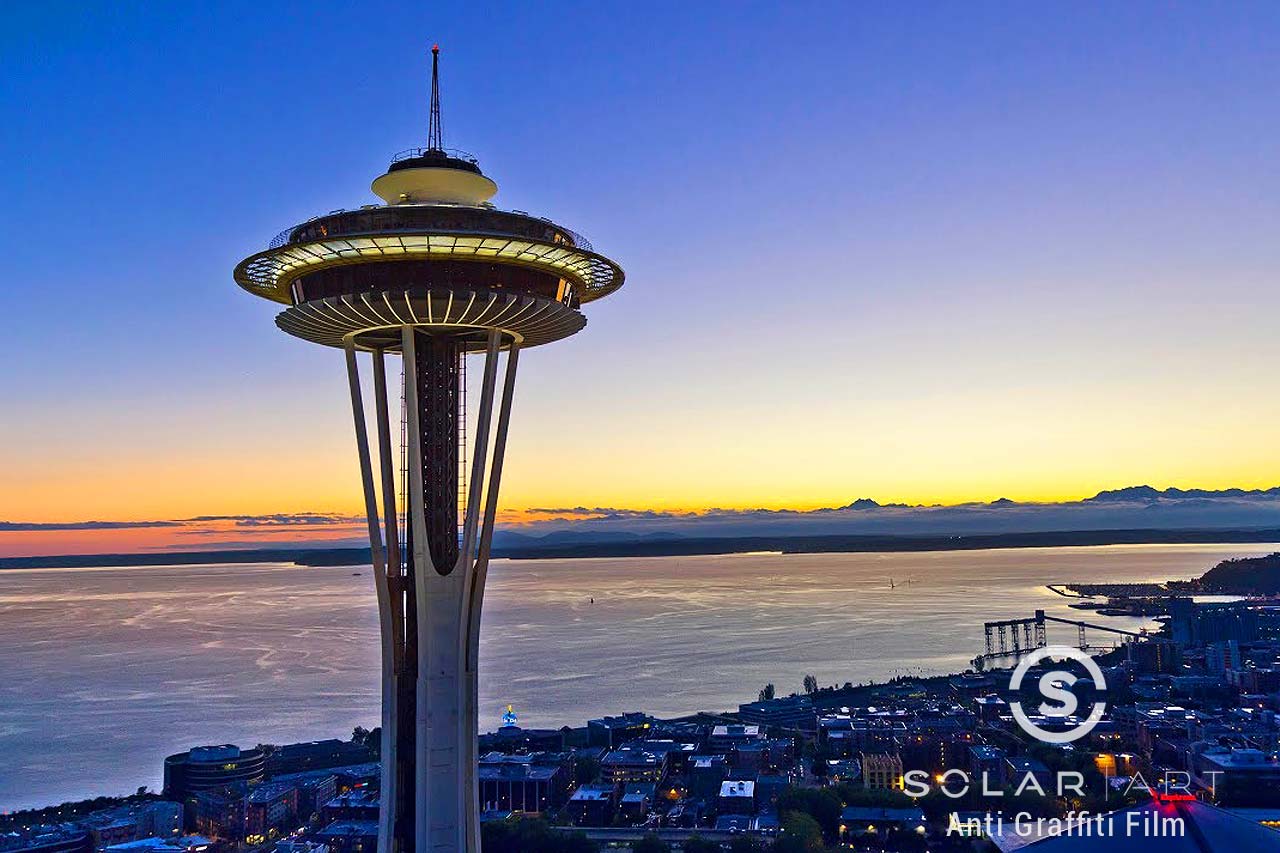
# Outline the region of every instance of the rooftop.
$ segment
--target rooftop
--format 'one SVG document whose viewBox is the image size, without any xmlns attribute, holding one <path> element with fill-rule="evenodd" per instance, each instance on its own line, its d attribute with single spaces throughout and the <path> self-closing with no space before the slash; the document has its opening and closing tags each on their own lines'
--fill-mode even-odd
<svg viewBox="0 0 1280 853">
<path fill-rule="evenodd" d="M 376 820 L 341 820 L 330 823 L 316 834 L 321 837 L 369 837 L 376 838 L 378 833 L 378 824 Z"/>
<path fill-rule="evenodd" d="M 239 759 L 242 755 L 241 749 L 237 746 L 229 744 L 193 747 L 187 754 L 188 760 L 194 762 L 213 762 Z"/>
<path fill-rule="evenodd" d="M 295 785 L 288 782 L 278 782 L 274 781 L 255 786 L 246 798 L 249 803 L 264 803 L 286 795 L 295 790 Z"/>
<path fill-rule="evenodd" d="M 175 838 L 146 838 L 108 846 L 104 849 L 113 853 L 147 853 L 152 850 L 158 853 L 170 853 L 170 851 L 203 851 L 209 849 L 213 843 L 210 839 L 196 835 Z"/>
<path fill-rule="evenodd" d="M 760 727 L 757 725 L 735 724 L 718 725 L 713 728 L 711 736 L 718 738 L 754 738 L 760 736 Z"/>
<path fill-rule="evenodd" d="M 603 758 L 601 764 L 606 765 L 653 766 L 662 762 L 663 756 L 668 750 L 664 750 L 662 755 L 639 746 L 633 747 L 628 746 L 610 752 Z"/>
<path fill-rule="evenodd" d="M 652 726 L 653 718 L 643 712 L 627 712 L 616 716 L 606 716 L 587 721 L 589 725 L 600 726 L 608 728 L 617 728 L 638 726 Z"/>
<path fill-rule="evenodd" d="M 600 784 L 586 784 L 579 787 L 573 794 L 570 799 L 577 802 L 590 801 L 602 801 L 611 799 L 615 790 L 612 785 Z"/>
<path fill-rule="evenodd" d="M 477 769 L 478 779 L 485 781 L 518 781 L 522 780 L 541 781 L 549 781 L 554 779 L 560 770 L 559 765 L 540 765 L 521 763 L 481 763 Z"/>
<path fill-rule="evenodd" d="M 329 808 L 344 808 L 378 806 L 380 798 L 377 791 L 366 789 L 356 789 L 335 796 L 324 804 Z"/>
<path fill-rule="evenodd" d="M 722 798 L 732 798 L 737 797 L 746 798 L 750 798 L 754 797 L 755 791 L 755 782 L 748 780 L 730 780 L 722 783 L 719 796 Z"/>
<path fill-rule="evenodd" d="M 1245 769 L 1272 770 L 1280 768 L 1280 762 L 1259 750 L 1253 749 L 1236 749 L 1229 752 L 1207 752 L 1203 755 L 1203 759 L 1225 769 Z"/>
<path fill-rule="evenodd" d="M 901 822 L 923 822 L 925 818 L 922 809 L 910 807 L 897 808 L 846 806 L 841 813 L 841 821 Z"/>
</svg>

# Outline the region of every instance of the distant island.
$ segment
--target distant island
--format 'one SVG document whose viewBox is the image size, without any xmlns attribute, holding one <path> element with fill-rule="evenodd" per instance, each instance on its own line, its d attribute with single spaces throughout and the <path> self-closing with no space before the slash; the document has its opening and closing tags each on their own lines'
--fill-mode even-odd
<svg viewBox="0 0 1280 853">
<path fill-rule="evenodd" d="M 752 552 L 815 553 L 911 552 L 1140 544 L 1239 543 L 1280 542 L 1280 528 L 1247 529 L 1211 528 L 1187 530 L 1149 529 L 1060 531 L 945 536 L 842 535 L 725 537 L 591 536 L 579 540 L 563 533 L 545 537 L 514 537 L 514 541 L 494 547 L 494 557 L 514 559 L 565 559 L 721 555 Z M 12 557 L 0 559 L 0 569 L 114 567 L 273 562 L 315 567 L 366 566 L 371 560 L 369 547 L 331 548 L 297 547 L 285 548 Z M 1214 568 L 1203 580 L 1228 589 L 1280 590 L 1280 554 L 1271 557 L 1229 561 Z"/>
</svg>

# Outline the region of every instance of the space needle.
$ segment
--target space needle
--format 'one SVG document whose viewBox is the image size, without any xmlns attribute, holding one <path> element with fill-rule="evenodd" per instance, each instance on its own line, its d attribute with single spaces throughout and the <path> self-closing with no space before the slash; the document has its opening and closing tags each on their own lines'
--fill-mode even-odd
<svg viewBox="0 0 1280 853">
<path fill-rule="evenodd" d="M 480 853 L 476 759 L 478 723 L 477 671 L 481 614 L 519 353 L 524 349 L 561 340 L 586 326 L 583 306 L 622 287 L 624 272 L 572 230 L 525 212 L 500 210 L 489 202 L 498 189 L 472 156 L 444 147 L 440 121 L 439 48 L 433 46 L 429 128 L 425 147 L 399 153 L 371 187 L 382 203 L 328 213 L 292 227 L 235 268 L 235 281 L 251 293 L 285 306 L 275 319 L 278 327 L 292 336 L 345 351 L 380 622 L 382 671 L 382 763 L 378 853 Z M 476 418 L 468 424 L 466 374 L 469 355 L 483 356 Z M 374 425 L 368 425 L 359 368 L 365 352 L 371 357 Z M 387 380 L 387 354 L 399 354 L 403 371 L 399 390 Z M 391 394 L 401 391 L 400 422 L 393 431 Z"/>
</svg>

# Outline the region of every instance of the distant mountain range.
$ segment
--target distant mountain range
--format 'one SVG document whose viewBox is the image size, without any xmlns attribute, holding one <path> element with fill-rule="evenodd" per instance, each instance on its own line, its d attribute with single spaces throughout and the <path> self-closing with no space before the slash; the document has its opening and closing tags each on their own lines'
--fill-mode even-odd
<svg viewBox="0 0 1280 853">
<path fill-rule="evenodd" d="M 1080 501 L 1049 503 L 1019 502 L 1003 498 L 987 503 L 944 505 L 881 504 L 871 498 L 859 498 L 844 506 L 809 510 L 771 509 L 713 509 L 696 512 L 672 512 L 608 508 L 538 508 L 551 519 L 499 531 L 494 543 L 509 547 L 617 541 L 630 541 L 684 538 L 811 536 L 966 536 L 1076 531 L 1244 529 L 1280 527 L 1280 487 L 1252 490 L 1157 489 L 1144 485 L 1104 491 Z"/>
<path fill-rule="evenodd" d="M 1236 488 L 1221 490 L 1211 490 L 1195 489 L 1185 490 L 1171 487 L 1161 491 L 1149 486 L 1134 486 L 1115 490 L 1103 491 L 1091 498 L 1085 499 L 1085 502 L 1131 502 L 1135 501 L 1158 502 L 1162 500 L 1182 501 L 1196 499 L 1220 500 L 1280 500 L 1280 486 L 1267 489 L 1245 490 Z"/>
<path fill-rule="evenodd" d="M 1158 489 L 1144 485 L 1104 491 L 1087 499 L 1053 503 L 1019 502 L 1003 498 L 991 502 L 948 505 L 883 504 L 863 497 L 842 506 L 807 510 L 779 509 L 713 509 L 695 512 L 610 508 L 531 508 L 542 520 L 498 528 L 493 554 L 508 557 L 562 557 L 719 554 L 763 550 L 816 552 L 929 550 L 1173 542 L 1280 542 L 1280 487 L 1250 490 Z M 156 550 L 144 555 L 116 554 L 52 557 L 15 557 L 0 559 L 0 568 L 40 565 L 132 565 L 171 562 L 241 562 L 252 559 L 296 561 L 312 565 L 352 565 L 368 562 L 368 547 L 356 519 L 345 515 L 308 513 L 292 515 L 218 517 L 233 523 L 228 536 L 207 538 L 201 546 Z M 117 527 L 195 525 L 204 519 L 145 522 L 0 523 L 0 532 L 109 530 Z M 267 545 L 247 538 L 254 531 L 298 530 L 297 537 Z M 331 532 L 345 525 L 351 533 L 335 539 Z M 314 537 L 319 530 L 329 531 L 327 541 Z"/>
</svg>

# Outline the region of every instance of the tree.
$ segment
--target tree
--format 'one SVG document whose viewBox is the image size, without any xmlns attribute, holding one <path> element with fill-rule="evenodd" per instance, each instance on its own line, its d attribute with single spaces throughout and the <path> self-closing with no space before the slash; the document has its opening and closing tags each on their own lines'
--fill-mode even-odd
<svg viewBox="0 0 1280 853">
<path fill-rule="evenodd" d="M 926 853 L 929 848 L 926 836 L 918 832 L 906 830 L 893 830 L 888 833 L 884 839 L 885 849 L 897 851 L 897 853 Z"/>
<path fill-rule="evenodd" d="M 575 761 L 574 774 L 574 780 L 577 785 L 580 785 L 592 782 L 599 776 L 600 770 L 600 763 L 598 759 L 591 757 L 580 757 Z"/>
<path fill-rule="evenodd" d="M 780 814 L 795 813 L 806 815 L 814 821 L 823 836 L 832 841 L 837 839 L 841 813 L 844 805 L 839 797 L 834 791 L 824 788 L 802 788 L 793 786 L 783 791 L 778 798 L 777 807 Z"/>
<path fill-rule="evenodd" d="M 544 820 L 525 818 L 513 820 L 486 822 L 481 825 L 482 845 L 483 853 L 598 853 L 599 846 L 580 832 L 566 832 L 554 829 Z"/>
<path fill-rule="evenodd" d="M 381 744 L 381 725 L 370 729 L 365 729 L 357 725 L 353 731 L 352 740 L 364 746 L 376 755 L 380 756 Z"/>
<path fill-rule="evenodd" d="M 772 700 L 775 696 L 775 687 L 773 683 L 767 683 L 759 693 L 759 701 L 763 701 Z"/>
<path fill-rule="evenodd" d="M 671 848 L 669 844 L 661 839 L 655 833 L 649 833 L 642 837 L 639 841 L 632 845 L 632 853 L 671 853 Z"/>
<path fill-rule="evenodd" d="M 836 793 L 844 805 L 884 808 L 907 808 L 913 805 L 912 799 L 900 791 L 886 789 L 866 788 L 856 783 L 843 782 L 834 788 Z"/>
<path fill-rule="evenodd" d="M 818 690 L 818 683 L 816 677 L 812 674 L 806 674 L 803 680 L 804 690 L 806 694 L 815 694 Z"/>
<path fill-rule="evenodd" d="M 703 838 L 701 836 L 694 834 L 682 844 L 682 849 L 683 853 L 721 853 L 721 848 L 719 843 Z"/>
<path fill-rule="evenodd" d="M 774 845 L 774 853 L 822 853 L 825 849 L 821 828 L 813 818 L 801 812 L 782 812 L 782 833 Z"/>
<path fill-rule="evenodd" d="M 731 839 L 729 846 L 729 853 L 764 853 L 765 848 L 763 842 L 758 836 L 752 835 L 738 835 Z"/>
</svg>

